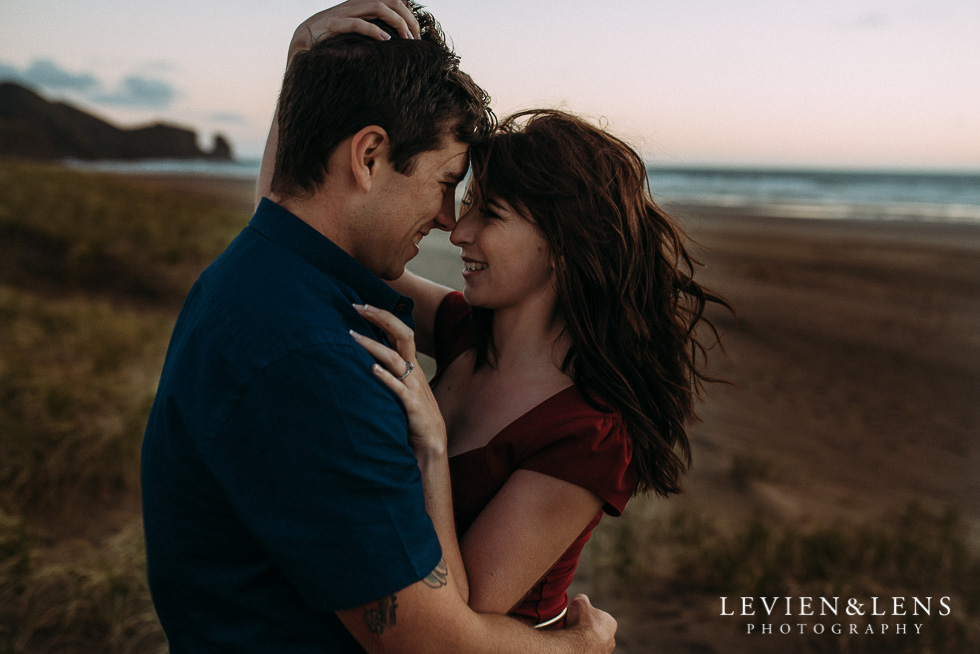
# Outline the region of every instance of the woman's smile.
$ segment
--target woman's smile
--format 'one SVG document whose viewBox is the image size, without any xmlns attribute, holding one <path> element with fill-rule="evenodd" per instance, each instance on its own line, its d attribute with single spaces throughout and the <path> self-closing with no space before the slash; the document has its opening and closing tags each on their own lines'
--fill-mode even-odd
<svg viewBox="0 0 980 654">
<path fill-rule="evenodd" d="M 474 260 L 467 257 L 462 257 L 464 265 L 463 276 L 466 278 L 486 269 L 490 266 L 486 263 Z"/>
</svg>

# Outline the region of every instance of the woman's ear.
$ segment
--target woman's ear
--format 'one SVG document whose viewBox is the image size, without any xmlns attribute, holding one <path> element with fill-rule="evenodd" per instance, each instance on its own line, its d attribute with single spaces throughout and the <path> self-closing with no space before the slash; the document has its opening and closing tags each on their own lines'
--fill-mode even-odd
<svg viewBox="0 0 980 654">
<path fill-rule="evenodd" d="M 549 253 L 549 261 L 551 270 L 553 274 L 557 274 L 559 268 L 563 270 L 565 269 L 565 258 L 563 254 L 553 254 Z"/>
<path fill-rule="evenodd" d="M 374 183 L 380 164 L 387 162 L 390 150 L 390 143 L 386 130 L 378 125 L 370 125 L 363 128 L 354 134 L 350 142 L 350 160 L 353 177 L 356 185 L 364 191 L 368 191 Z"/>
</svg>

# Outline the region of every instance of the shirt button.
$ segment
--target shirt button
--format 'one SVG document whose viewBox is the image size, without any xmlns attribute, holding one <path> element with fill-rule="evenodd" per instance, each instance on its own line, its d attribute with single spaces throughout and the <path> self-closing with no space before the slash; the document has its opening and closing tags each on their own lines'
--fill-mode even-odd
<svg viewBox="0 0 980 654">
<path fill-rule="evenodd" d="M 409 308 L 407 303 L 403 301 L 398 301 L 394 308 L 394 313 L 403 313 L 408 312 Z"/>
</svg>

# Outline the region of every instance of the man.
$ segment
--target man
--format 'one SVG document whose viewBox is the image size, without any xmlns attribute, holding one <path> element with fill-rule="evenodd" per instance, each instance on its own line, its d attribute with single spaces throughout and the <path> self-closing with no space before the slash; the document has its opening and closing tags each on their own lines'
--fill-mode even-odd
<svg viewBox="0 0 980 654">
<path fill-rule="evenodd" d="M 399 0 L 355 0 L 316 15 L 296 30 L 272 138 L 279 140 L 269 199 L 262 200 L 249 226 L 202 275 L 188 297 L 174 331 L 143 445 L 143 497 L 149 579 L 157 611 L 174 653 L 205 651 L 264 652 L 587 652 L 612 651 L 615 621 L 580 597 L 571 604 L 567 630 L 538 632 L 506 617 L 475 614 L 468 609 L 457 556 L 444 555 L 454 538 L 444 507 L 427 507 L 419 467 L 408 441 L 405 409 L 371 372 L 372 359 L 349 335 L 351 329 L 381 338 L 352 305 L 385 307 L 410 325 L 412 304 L 381 281 L 399 277 L 428 230 L 454 226 L 454 188 L 467 169 L 467 144 L 483 137 L 493 125 L 485 94 L 460 70 L 429 16 L 411 11 Z M 381 20 L 400 37 L 393 39 L 378 26 Z"/>
</svg>

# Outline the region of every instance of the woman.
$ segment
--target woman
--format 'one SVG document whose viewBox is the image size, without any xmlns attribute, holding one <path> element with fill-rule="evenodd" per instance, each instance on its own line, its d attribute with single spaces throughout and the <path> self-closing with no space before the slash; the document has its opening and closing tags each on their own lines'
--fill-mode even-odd
<svg viewBox="0 0 980 654">
<path fill-rule="evenodd" d="M 700 322 L 715 332 L 702 315 L 706 302 L 725 303 L 692 280 L 694 262 L 684 248 L 681 232 L 650 198 L 643 161 L 625 143 L 571 114 L 551 110 L 529 110 L 505 119 L 488 143 L 471 148 L 473 177 L 450 241 L 461 248 L 464 283 L 462 294 L 407 273 L 392 286 L 416 300 L 417 349 L 437 359 L 432 394 L 445 421 L 460 549 L 469 581 L 471 606 L 480 611 L 509 612 L 540 625 L 561 618 L 578 555 L 603 512 L 618 516 L 634 491 L 652 491 L 665 496 L 678 492 L 690 451 L 685 426 L 695 417 L 694 402 L 706 378 L 697 360 L 706 352 L 695 331 Z M 426 385 L 399 380 L 415 350 L 401 345 L 397 353 L 367 339 L 358 339 L 388 368 L 377 373 L 405 401 L 410 413 L 434 410 Z M 393 320 L 368 310 L 364 314 L 402 344 L 408 340 Z"/>
<path fill-rule="evenodd" d="M 563 111 L 531 110 L 505 119 L 488 143 L 471 149 L 473 177 L 450 240 L 462 250 L 464 289 L 463 294 L 407 273 L 392 286 L 415 300 L 416 334 L 387 312 L 360 306 L 363 316 L 388 333 L 394 349 L 357 334 L 352 334 L 380 363 L 374 371 L 403 401 L 409 414 L 412 444 L 420 458 L 428 505 L 449 506 L 449 485 L 441 476 L 427 477 L 426 466 L 450 468 L 458 544 L 437 525 L 448 565 L 464 580 L 459 589 L 476 611 L 512 614 L 540 627 L 562 622 L 568 589 L 580 552 L 603 512 L 618 516 L 633 493 L 651 491 L 666 496 L 677 492 L 690 452 L 685 426 L 695 417 L 693 404 L 706 378 L 697 361 L 705 352 L 695 330 L 702 323 L 715 330 L 702 316 L 707 301 L 728 305 L 693 281 L 694 260 L 687 254 L 680 231 L 650 198 L 643 161 L 624 142 Z M 422 375 L 409 373 L 417 365 L 416 348 L 438 361 L 431 388 Z M 337 25 L 335 31 L 371 31 L 359 23 Z M 408 20 L 393 26 L 418 36 L 418 26 Z"/>
</svg>

